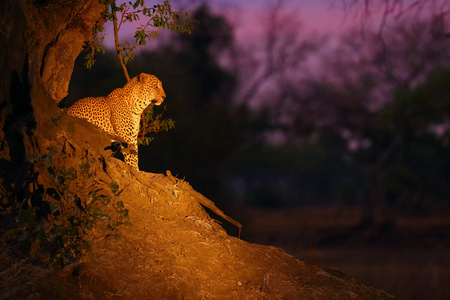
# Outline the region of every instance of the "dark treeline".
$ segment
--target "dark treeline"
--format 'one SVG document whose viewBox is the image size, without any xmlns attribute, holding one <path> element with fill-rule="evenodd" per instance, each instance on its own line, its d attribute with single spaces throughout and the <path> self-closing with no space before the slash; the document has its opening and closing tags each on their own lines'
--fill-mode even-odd
<svg viewBox="0 0 450 300">
<path fill-rule="evenodd" d="M 391 221 L 400 213 L 429 214 L 450 206 L 450 151 L 449 147 L 450 98 L 449 39 L 438 31 L 426 31 L 426 23 L 401 24 L 387 32 L 382 42 L 375 35 L 362 38 L 352 33 L 343 37 L 340 45 L 321 58 L 322 70 L 306 78 L 289 71 L 294 76 L 280 76 L 274 84 L 265 87 L 274 90 L 266 96 L 273 98 L 258 107 L 249 106 L 250 101 L 235 101 L 238 94 L 244 90 L 239 74 L 221 66 L 218 58 L 225 52 L 240 55 L 233 40 L 233 29 L 222 17 L 212 14 L 207 7 L 201 6 L 193 16 L 201 22 L 190 36 L 174 35 L 170 41 L 153 50 L 141 53 L 128 65 L 131 77 L 143 72 L 154 74 L 162 80 L 167 95 L 165 116 L 175 120 L 175 128 L 167 132 L 160 132 L 149 146 L 140 148 L 140 169 L 152 172 L 163 172 L 167 170 L 188 181 L 198 190 L 225 207 L 252 205 L 276 208 L 321 204 L 365 205 L 365 221 L 370 222 L 376 213 Z M 114 53 L 102 54 L 91 71 L 83 66 L 83 52 L 77 61 L 69 91 L 68 103 L 83 97 L 105 95 L 126 83 Z M 275 142 L 274 135 L 283 137 Z"/>
</svg>

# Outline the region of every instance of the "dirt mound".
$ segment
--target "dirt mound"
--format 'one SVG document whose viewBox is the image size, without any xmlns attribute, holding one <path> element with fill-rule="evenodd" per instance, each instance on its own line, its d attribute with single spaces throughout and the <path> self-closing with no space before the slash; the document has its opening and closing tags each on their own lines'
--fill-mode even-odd
<svg viewBox="0 0 450 300">
<path fill-rule="evenodd" d="M 64 116 L 61 123 L 53 129 L 55 138 L 46 140 L 46 149 L 55 149 L 59 152 L 53 156 L 53 163 L 68 168 L 79 165 L 84 161 L 90 161 L 89 175 L 84 180 L 82 186 L 74 181 L 70 187 L 74 192 L 87 194 L 91 189 L 117 183 L 120 192 L 113 195 L 115 201 L 121 201 L 128 211 L 131 226 L 120 226 L 116 234 L 106 236 L 102 227 L 92 229 L 87 237 L 91 245 L 82 262 L 71 265 L 60 271 L 52 269 L 36 259 L 16 257 L 10 254 L 16 250 L 3 245 L 1 258 L 0 278 L 2 283 L 0 299 L 193 299 L 393 299 L 394 297 L 382 291 L 368 287 L 336 270 L 328 270 L 296 260 L 279 248 L 248 243 L 236 237 L 229 236 L 217 221 L 207 214 L 202 204 L 220 213 L 211 201 L 195 191 L 186 181 L 175 178 L 168 171 L 166 175 L 132 171 L 125 163 L 111 157 L 103 148 L 106 139 L 92 126 Z"/>
</svg>

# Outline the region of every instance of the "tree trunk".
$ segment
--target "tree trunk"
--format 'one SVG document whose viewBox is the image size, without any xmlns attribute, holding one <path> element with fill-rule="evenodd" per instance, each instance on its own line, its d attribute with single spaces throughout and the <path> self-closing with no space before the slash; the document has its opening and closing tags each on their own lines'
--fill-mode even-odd
<svg viewBox="0 0 450 300">
<path fill-rule="evenodd" d="M 13 189 L 17 192 L 24 189 L 28 183 L 23 181 L 32 166 L 28 162 L 30 155 L 43 154 L 48 151 L 49 141 L 56 138 L 59 130 L 50 131 L 62 113 L 57 104 L 67 95 L 75 59 L 82 50 L 83 42 L 91 39 L 92 29 L 106 7 L 95 0 L 65 1 L 47 0 L 3 0 L 0 4 L 0 115 L 0 176 L 5 184 L 4 190 Z"/>
</svg>

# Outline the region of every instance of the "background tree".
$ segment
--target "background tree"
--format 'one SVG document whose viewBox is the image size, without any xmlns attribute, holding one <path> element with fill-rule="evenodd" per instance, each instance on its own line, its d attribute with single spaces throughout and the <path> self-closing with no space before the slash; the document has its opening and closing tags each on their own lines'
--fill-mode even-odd
<svg viewBox="0 0 450 300">
<path fill-rule="evenodd" d="M 266 92 L 275 90 L 282 91 L 287 78 L 299 75 L 299 70 L 304 67 L 313 53 L 318 50 L 320 44 L 324 41 L 323 37 L 315 37 L 305 34 L 298 16 L 299 12 L 288 7 L 284 0 L 277 0 L 264 6 L 260 11 L 259 27 L 260 31 L 256 32 L 261 36 L 250 43 L 243 43 L 239 45 L 234 45 L 229 60 L 229 67 L 238 78 L 239 86 L 234 101 L 238 104 L 246 104 L 256 109 L 266 102 L 268 98 L 276 96 L 272 94 L 265 96 Z M 272 88 L 278 84 L 279 88 Z"/>
<path fill-rule="evenodd" d="M 340 138 L 347 144 L 347 148 L 341 148 L 342 154 L 349 157 L 365 171 L 365 190 L 358 192 L 365 205 L 362 224 L 373 225 L 375 214 L 379 212 L 380 206 L 384 206 L 382 215 L 386 222 L 393 222 L 395 213 L 399 211 L 395 207 L 399 204 L 404 212 L 407 201 L 400 194 L 408 189 L 405 183 L 391 186 L 389 194 L 383 190 L 388 181 L 381 182 L 379 178 L 391 167 L 399 163 L 398 157 L 405 149 L 404 138 L 397 134 L 401 122 L 408 122 L 397 109 L 396 123 L 388 126 L 382 123 L 388 120 L 380 117 L 389 111 L 392 103 L 398 103 L 400 95 L 413 91 L 418 84 L 424 82 L 438 67 L 449 64 L 449 41 L 444 34 L 432 34 L 430 21 L 418 20 L 404 20 L 400 24 L 384 28 L 382 42 L 378 31 L 366 30 L 364 36 L 351 33 L 342 40 L 341 45 L 324 58 L 323 72 L 310 77 L 305 81 L 294 81 L 286 91 L 282 106 L 290 113 L 283 115 L 295 126 L 287 126 L 287 133 L 291 141 L 311 141 L 313 137 L 333 135 Z M 422 118 L 429 118 L 432 110 L 417 110 L 418 115 L 422 113 Z M 428 125 L 419 122 L 423 132 L 427 131 Z M 427 102 L 427 97 L 433 97 L 422 92 L 422 101 Z M 409 202 L 411 210 L 416 205 L 412 197 Z M 281 120 L 275 122 L 285 128 L 286 122 Z M 418 142 L 419 135 L 413 134 L 413 143 Z M 430 140 L 430 149 L 438 146 Z M 392 184 L 400 181 L 390 180 Z M 436 204 L 441 201 L 436 198 Z M 407 104 L 403 108 L 407 111 Z M 398 189 L 394 194 L 393 189 Z"/>
<path fill-rule="evenodd" d="M 448 2 L 444 0 L 419 0 L 415 1 L 397 0 L 388 1 L 380 0 L 371 0 L 367 1 L 357 0 L 339 0 L 345 11 L 356 16 L 364 27 L 367 25 L 370 27 L 372 22 L 375 22 L 376 30 L 380 36 L 387 24 L 394 20 L 401 19 L 402 17 L 423 18 L 423 17 L 427 18 L 431 17 L 433 30 L 438 33 L 445 29 L 445 19 L 450 11 L 450 6 Z M 448 30 L 446 30 L 446 34 L 448 34 Z"/>
</svg>

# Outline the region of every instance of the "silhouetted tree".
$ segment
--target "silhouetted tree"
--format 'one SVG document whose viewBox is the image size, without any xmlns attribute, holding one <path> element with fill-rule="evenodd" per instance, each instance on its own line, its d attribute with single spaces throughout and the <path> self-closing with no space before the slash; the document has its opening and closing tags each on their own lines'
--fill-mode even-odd
<svg viewBox="0 0 450 300">
<path fill-rule="evenodd" d="M 366 32 L 364 38 L 352 32 L 343 38 L 341 45 L 323 59 L 322 71 L 305 80 L 293 81 L 284 92 L 278 103 L 285 112 L 279 119 L 271 119 L 288 133 L 287 140 L 296 143 L 313 143 L 318 140 L 318 136 L 333 134 L 338 136 L 347 143 L 347 150 L 341 153 L 350 157 L 365 169 L 366 182 L 362 196 L 365 206 L 365 210 L 362 223 L 369 225 L 373 223 L 378 204 L 385 206 L 384 214 L 391 222 L 397 205 L 407 203 L 401 193 L 407 190 L 406 184 L 391 185 L 389 189 L 383 184 L 397 182 L 393 180 L 380 180 L 391 166 L 400 164 L 398 158 L 401 153 L 414 149 L 423 137 L 416 134 L 400 134 L 398 128 L 408 123 L 408 118 L 397 109 L 396 122 L 387 127 L 385 119 L 380 119 L 399 99 L 400 95 L 411 92 L 418 84 L 427 80 L 430 75 L 438 66 L 449 65 L 450 51 L 450 41 L 441 35 L 431 35 L 427 22 L 420 21 L 406 25 L 400 24 L 390 30 L 385 29 L 382 44 L 377 32 Z M 416 110 L 424 119 L 429 117 L 430 110 Z M 412 135 L 413 145 L 404 143 L 407 135 Z M 426 131 L 428 125 L 419 122 L 422 131 Z M 430 139 L 430 151 L 435 146 L 440 147 Z M 422 102 L 432 95 L 422 94 Z M 399 192 L 393 192 L 393 185 L 397 188 Z M 403 113 L 409 112 L 406 104 Z"/>
</svg>

